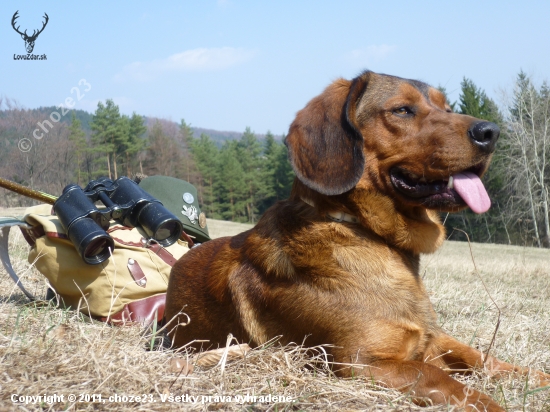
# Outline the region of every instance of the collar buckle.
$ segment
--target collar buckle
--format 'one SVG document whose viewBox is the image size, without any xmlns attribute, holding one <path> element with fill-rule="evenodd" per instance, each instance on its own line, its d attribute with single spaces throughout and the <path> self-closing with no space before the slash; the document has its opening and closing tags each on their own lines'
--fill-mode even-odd
<svg viewBox="0 0 550 412">
<path fill-rule="evenodd" d="M 342 211 L 331 211 L 326 214 L 326 217 L 335 222 L 339 223 L 346 222 L 355 224 L 359 223 L 359 219 L 357 217 Z M 301 198 L 302 201 L 312 207 L 315 207 L 313 202 L 308 199 Z"/>
<path fill-rule="evenodd" d="M 342 211 L 335 211 L 327 213 L 327 217 L 333 221 L 339 223 L 346 222 L 355 224 L 359 222 L 358 218 L 355 216 L 349 214 Z"/>
<path fill-rule="evenodd" d="M 327 217 L 331 220 L 335 222 L 340 223 L 344 221 L 345 219 L 345 213 L 341 211 L 337 212 L 335 211 L 336 212 L 331 212 L 327 213 Z"/>
</svg>

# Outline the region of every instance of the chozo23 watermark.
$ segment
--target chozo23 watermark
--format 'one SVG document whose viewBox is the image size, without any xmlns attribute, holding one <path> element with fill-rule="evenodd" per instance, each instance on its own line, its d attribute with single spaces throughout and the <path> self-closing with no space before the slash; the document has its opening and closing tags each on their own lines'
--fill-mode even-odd
<svg viewBox="0 0 550 412">
<path fill-rule="evenodd" d="M 54 127 L 54 123 L 58 123 L 71 109 L 75 108 L 77 102 L 83 99 L 86 92 L 88 92 L 92 89 L 92 85 L 85 79 L 80 79 L 77 86 L 71 88 L 70 93 L 75 95 L 75 99 L 72 97 L 67 97 L 64 102 L 55 107 L 60 110 L 51 112 L 49 119 L 46 119 L 41 122 L 37 122 L 37 127 L 32 134 L 35 139 L 40 140 Z M 18 147 L 21 152 L 25 153 L 30 151 L 32 147 L 32 141 L 28 138 L 21 138 L 18 143 Z"/>
<path fill-rule="evenodd" d="M 44 20 L 42 24 L 42 28 L 38 29 L 34 29 L 32 34 L 30 36 L 27 32 L 27 29 L 21 32 L 19 24 L 16 28 L 18 14 L 17 10 L 12 17 L 11 24 L 14 30 L 21 36 L 25 43 L 25 46 L 27 53 L 26 55 L 20 55 L 14 54 L 14 60 L 47 60 L 47 55 L 45 54 L 40 55 L 32 54 L 35 46 L 35 42 L 38 37 L 46 27 L 49 21 L 49 17 L 46 12 L 43 16 Z"/>
</svg>

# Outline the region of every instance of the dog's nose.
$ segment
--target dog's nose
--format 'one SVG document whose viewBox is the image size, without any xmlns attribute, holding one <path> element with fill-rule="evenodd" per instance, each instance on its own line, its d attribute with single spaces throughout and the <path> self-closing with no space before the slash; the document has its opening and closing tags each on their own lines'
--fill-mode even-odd
<svg viewBox="0 0 550 412">
<path fill-rule="evenodd" d="M 475 123 L 468 129 L 468 134 L 474 143 L 484 151 L 488 153 L 494 152 L 496 143 L 500 135 L 500 131 L 499 127 L 495 124 L 491 122 L 483 121 Z"/>
</svg>

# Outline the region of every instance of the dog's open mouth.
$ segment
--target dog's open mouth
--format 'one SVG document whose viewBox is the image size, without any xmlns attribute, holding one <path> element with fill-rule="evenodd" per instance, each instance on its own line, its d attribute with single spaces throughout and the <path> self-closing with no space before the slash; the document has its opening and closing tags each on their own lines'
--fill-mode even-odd
<svg viewBox="0 0 550 412">
<path fill-rule="evenodd" d="M 476 213 L 485 213 L 490 207 L 491 203 L 488 195 L 478 175 L 480 168 L 473 168 L 466 171 L 450 175 L 447 179 L 433 180 L 427 179 L 399 167 L 395 167 L 390 171 L 390 175 L 392 183 L 398 192 L 416 203 L 420 203 L 429 208 L 450 209 L 455 209 L 467 205 Z"/>
</svg>

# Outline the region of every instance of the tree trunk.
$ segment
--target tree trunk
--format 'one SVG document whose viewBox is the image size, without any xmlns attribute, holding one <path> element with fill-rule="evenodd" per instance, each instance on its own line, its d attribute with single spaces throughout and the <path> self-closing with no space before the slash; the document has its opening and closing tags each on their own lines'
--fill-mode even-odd
<svg viewBox="0 0 550 412">
<path fill-rule="evenodd" d="M 230 197 L 231 213 L 231 220 L 234 221 L 235 214 L 234 213 L 234 208 L 233 195 L 231 190 L 230 192 Z"/>
<path fill-rule="evenodd" d="M 491 239 L 492 235 L 490 231 L 487 219 L 485 214 L 484 213 L 483 217 L 487 231 L 488 235 L 488 237 L 486 241 L 486 243 L 489 243 Z"/>
<path fill-rule="evenodd" d="M 113 161 L 114 175 L 115 181 L 118 177 L 117 172 L 116 153 L 113 153 Z"/>
<path fill-rule="evenodd" d="M 107 153 L 107 163 L 109 179 L 112 179 L 110 163 L 110 155 L 111 154 Z"/>
<path fill-rule="evenodd" d="M 246 206 L 248 216 L 249 220 L 249 222 L 253 223 L 252 219 L 250 203 L 247 203 Z"/>
<path fill-rule="evenodd" d="M 80 152 L 77 152 L 77 160 L 78 174 L 77 183 L 80 187 L 81 181 L 81 171 L 80 162 L 81 164 L 80 157 Z"/>
<path fill-rule="evenodd" d="M 130 178 L 131 178 L 130 162 L 129 158 L 129 154 L 130 153 L 126 152 L 126 161 L 127 177 Z"/>
<path fill-rule="evenodd" d="M 508 240 L 508 244 L 510 245 L 512 244 L 511 240 L 507 226 L 505 219 L 504 220 L 504 215 L 502 211 L 498 202 L 497 203 L 497 208 L 498 206 L 500 216 L 503 223 L 503 226 L 505 230 Z"/>
<path fill-rule="evenodd" d="M 210 175 L 209 180 L 210 185 L 209 188 L 209 195 L 210 217 L 212 217 L 214 213 L 214 203 L 213 184 L 212 178 Z"/>
<path fill-rule="evenodd" d="M 535 232 L 535 239 L 539 248 L 541 247 L 540 237 L 539 234 L 536 216 L 535 206 L 534 195 L 532 191 L 532 187 L 531 174 L 528 163 L 528 156 L 526 152 L 526 146 L 525 141 L 521 146 L 522 154 L 522 158 L 526 175 L 528 194 L 529 208 Z"/>
<path fill-rule="evenodd" d="M 544 225 L 545 234 L 544 237 L 544 243 L 545 247 L 550 248 L 550 207 L 549 203 L 550 199 L 549 200 L 548 186 L 543 185 L 542 191 L 543 195 L 543 203 Z"/>
</svg>

